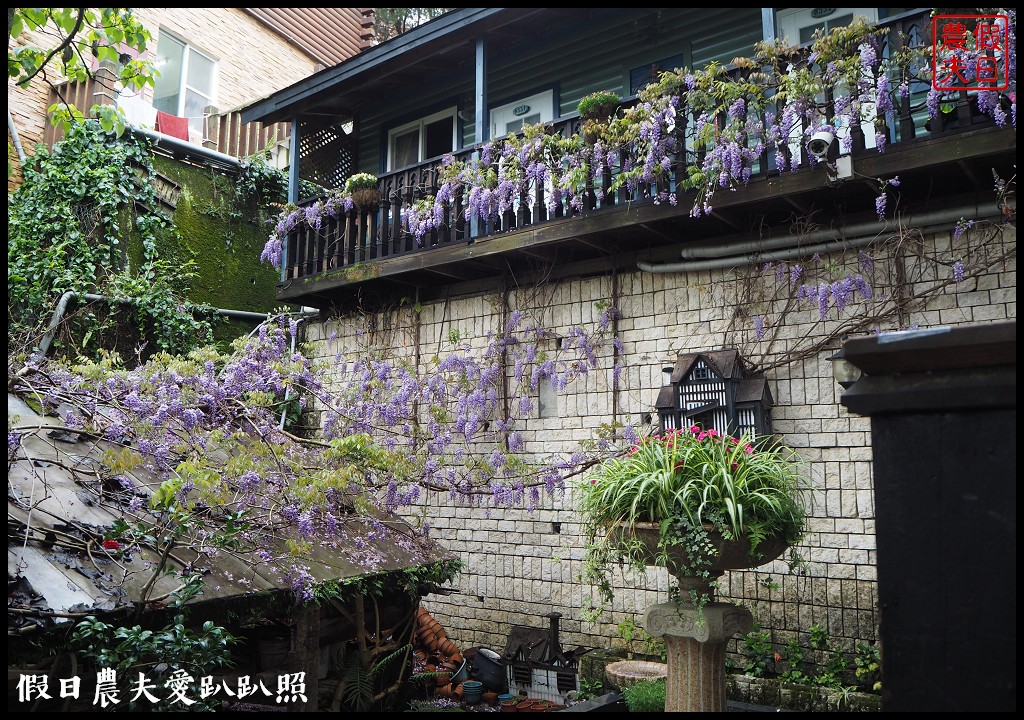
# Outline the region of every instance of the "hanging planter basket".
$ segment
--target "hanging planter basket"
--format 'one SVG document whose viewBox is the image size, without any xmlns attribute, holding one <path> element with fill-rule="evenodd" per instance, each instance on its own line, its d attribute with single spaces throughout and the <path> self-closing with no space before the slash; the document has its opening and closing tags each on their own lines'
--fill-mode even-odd
<svg viewBox="0 0 1024 720">
<path fill-rule="evenodd" d="M 381 194 L 378 189 L 360 188 L 352 191 L 351 194 L 354 206 L 361 211 L 372 212 L 377 210 L 379 206 L 381 198 Z"/>
</svg>

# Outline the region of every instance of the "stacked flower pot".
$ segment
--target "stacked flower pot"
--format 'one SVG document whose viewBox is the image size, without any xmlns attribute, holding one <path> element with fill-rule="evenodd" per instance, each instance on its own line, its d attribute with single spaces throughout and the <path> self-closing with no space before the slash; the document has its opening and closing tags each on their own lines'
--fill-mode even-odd
<svg viewBox="0 0 1024 720">
<path fill-rule="evenodd" d="M 432 674 L 432 683 L 428 681 L 428 690 L 431 686 L 435 695 L 462 701 L 465 695 L 463 684 L 468 678 L 467 664 L 458 648 L 447 636 L 443 626 L 421 606 L 416 613 L 416 628 L 414 632 L 414 644 L 416 657 L 425 665 L 425 672 Z"/>
</svg>

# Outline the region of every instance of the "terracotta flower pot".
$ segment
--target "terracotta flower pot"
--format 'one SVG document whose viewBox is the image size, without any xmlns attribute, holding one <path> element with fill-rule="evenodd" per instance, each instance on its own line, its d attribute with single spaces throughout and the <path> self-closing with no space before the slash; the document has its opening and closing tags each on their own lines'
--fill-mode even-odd
<svg viewBox="0 0 1024 720">
<path fill-rule="evenodd" d="M 488 705 L 492 707 L 498 705 L 498 693 L 493 691 L 485 691 L 482 695 L 482 701 Z"/>
</svg>

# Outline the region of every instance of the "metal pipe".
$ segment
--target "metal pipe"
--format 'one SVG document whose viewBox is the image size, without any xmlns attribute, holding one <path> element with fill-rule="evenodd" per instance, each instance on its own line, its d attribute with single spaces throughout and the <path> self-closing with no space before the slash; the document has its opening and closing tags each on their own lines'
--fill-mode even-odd
<svg viewBox="0 0 1024 720">
<path fill-rule="evenodd" d="M 10 109 L 7 110 L 7 121 L 10 134 L 19 159 L 19 163 L 23 166 L 26 160 L 26 156 L 23 149 Z"/>
<path fill-rule="evenodd" d="M 291 390 L 290 383 L 286 388 L 281 415 L 278 429 L 283 431 L 286 423 L 287 409 L 287 404 L 290 398 Z M 296 340 L 303 322 L 309 318 L 309 313 L 298 319 L 295 330 L 295 334 L 291 337 L 291 355 L 295 354 Z"/>
<path fill-rule="evenodd" d="M 126 302 L 132 302 L 127 298 L 113 298 L 97 294 L 85 293 L 80 294 L 73 291 L 64 292 L 59 300 L 46 332 L 40 342 L 39 352 L 43 357 L 47 354 L 58 327 L 66 312 L 71 300 L 81 298 L 89 301 Z M 262 313 L 220 308 L 210 308 L 218 315 L 230 318 L 263 322 L 273 317 L 273 313 Z M 314 309 L 310 310 L 304 309 L 300 313 L 307 316 L 320 311 Z"/>
<path fill-rule="evenodd" d="M 641 271 L 659 273 L 682 272 L 733 267 L 739 264 L 789 259 L 819 252 L 829 252 L 850 247 L 860 247 L 869 244 L 883 234 L 908 225 L 913 225 L 923 230 L 954 224 L 962 218 L 988 219 L 1001 217 L 998 206 L 994 203 L 983 205 L 962 205 L 955 208 L 929 212 L 903 218 L 899 224 L 888 220 L 884 225 L 876 221 L 869 221 L 840 228 L 830 228 L 813 231 L 804 235 L 758 241 L 752 241 L 741 235 L 722 239 L 713 246 L 691 246 L 683 249 L 680 254 L 685 258 L 704 258 L 693 262 L 657 263 L 637 262 L 638 267 Z M 831 243 L 804 244 L 824 240 L 842 244 L 838 247 Z"/>
<path fill-rule="evenodd" d="M 154 146 L 169 151 L 176 156 L 196 157 L 229 170 L 238 171 L 241 167 L 241 162 L 235 157 L 176 138 L 143 128 L 132 127 L 131 131 L 136 135 L 142 136 L 150 140 Z"/>
</svg>

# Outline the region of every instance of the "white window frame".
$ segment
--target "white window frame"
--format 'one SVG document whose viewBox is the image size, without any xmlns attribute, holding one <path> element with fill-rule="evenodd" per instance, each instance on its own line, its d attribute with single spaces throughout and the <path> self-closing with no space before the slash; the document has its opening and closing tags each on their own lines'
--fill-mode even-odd
<svg viewBox="0 0 1024 720">
<path fill-rule="evenodd" d="M 494 139 L 508 135 L 504 130 L 508 123 L 521 117 L 536 114 L 532 111 L 539 111 L 540 117 L 537 122 L 544 123 L 554 121 L 554 89 L 549 89 L 491 109 L 489 115 L 491 138 Z M 527 111 L 517 114 L 517 108 L 526 107 Z"/>
<path fill-rule="evenodd" d="M 452 135 L 450 151 L 454 151 L 457 147 L 458 120 L 457 115 L 457 107 L 453 106 L 444 110 L 389 130 L 387 149 L 387 172 L 399 169 L 394 166 L 394 142 L 396 137 L 407 133 L 412 130 L 418 130 L 419 136 L 419 142 L 417 163 L 421 163 L 428 159 L 424 156 L 426 151 L 426 137 L 425 130 L 426 126 L 443 119 L 451 117 L 452 123 Z"/>
<path fill-rule="evenodd" d="M 159 48 L 159 38 L 165 36 L 185 47 L 182 56 L 178 90 L 178 101 L 176 110 L 174 114 L 180 117 L 185 117 L 185 106 L 189 90 L 199 96 L 207 99 L 205 106 L 215 106 L 218 92 L 219 68 L 219 62 L 217 58 L 209 53 L 201 50 L 174 33 L 160 28 L 160 37 L 156 40 Z M 188 84 L 188 75 L 189 63 L 192 53 L 196 53 L 210 62 L 212 66 L 212 76 L 210 80 L 210 95 Z M 190 129 L 204 132 L 205 117 L 189 118 Z M 156 87 L 154 87 L 154 106 L 156 102 Z M 156 83 L 160 84 L 160 78 L 156 77 Z"/>
</svg>

